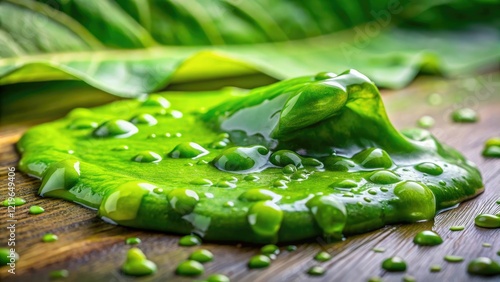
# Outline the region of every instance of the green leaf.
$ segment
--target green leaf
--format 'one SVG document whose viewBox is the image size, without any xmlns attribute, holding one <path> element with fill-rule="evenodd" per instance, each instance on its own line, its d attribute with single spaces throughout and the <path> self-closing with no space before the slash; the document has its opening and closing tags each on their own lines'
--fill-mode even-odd
<svg viewBox="0 0 500 282">
<path fill-rule="evenodd" d="M 393 29 L 387 25 L 413 17 L 412 11 L 434 11 L 426 8 L 437 5 L 436 9 L 444 6 L 425 1 L 417 5 L 409 1 L 402 1 L 400 6 L 391 7 L 392 1 L 275 1 L 269 0 L 247 1 L 140 1 L 136 0 L 112 1 L 56 0 L 48 3 L 23 0 L 4 0 L 0 5 L 0 85 L 22 82 L 79 79 L 95 87 L 120 96 L 131 97 L 160 90 L 170 83 L 211 79 L 260 72 L 281 79 L 327 71 L 339 72 L 349 68 L 356 68 L 371 77 L 379 86 L 395 88 L 406 86 L 419 72 L 454 74 L 473 70 L 499 60 L 499 29 L 480 28 L 450 32 L 426 32 Z M 418 24 L 425 21 L 417 17 Z M 489 6 L 499 5 L 493 2 Z"/>
</svg>

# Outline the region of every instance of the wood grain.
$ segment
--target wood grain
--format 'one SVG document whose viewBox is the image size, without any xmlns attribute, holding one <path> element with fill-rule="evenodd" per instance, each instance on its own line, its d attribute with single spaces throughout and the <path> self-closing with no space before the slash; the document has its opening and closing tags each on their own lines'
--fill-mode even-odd
<svg viewBox="0 0 500 282">
<path fill-rule="evenodd" d="M 494 136 L 500 136 L 500 104 L 499 73 L 459 79 L 454 81 L 425 77 L 420 78 L 408 88 L 398 91 L 384 91 L 384 96 L 391 119 L 398 128 L 413 127 L 417 119 L 423 115 L 432 115 L 436 120 L 436 126 L 431 130 L 441 140 L 458 149 L 478 165 L 483 174 L 486 190 L 484 194 L 449 211 L 440 214 L 432 221 L 405 225 L 389 226 L 366 234 L 348 237 L 345 241 L 327 244 L 320 237 L 311 242 L 299 243 L 297 251 L 289 252 L 282 248 L 282 252 L 269 268 L 262 270 L 249 270 L 246 266 L 248 259 L 259 251 L 259 246 L 205 243 L 199 247 L 179 247 L 177 243 L 179 236 L 131 229 L 107 224 L 98 219 L 94 211 L 57 199 L 42 198 L 36 195 L 40 182 L 27 176 L 20 172 L 16 172 L 17 195 L 27 200 L 28 204 L 19 207 L 16 211 L 16 248 L 22 259 L 16 264 L 16 275 L 9 275 L 6 267 L 0 268 L 0 281 L 49 281 L 48 274 L 51 270 L 66 269 L 70 271 L 69 281 L 193 281 L 174 274 L 175 267 L 195 249 L 206 248 L 214 253 L 216 261 L 205 264 L 206 273 L 201 279 L 212 273 L 224 273 L 234 281 L 367 281 L 369 277 L 380 276 L 386 281 L 402 281 L 404 275 L 410 275 L 421 281 L 500 281 L 500 277 L 486 278 L 470 276 L 466 271 L 467 262 L 478 256 L 484 256 L 500 260 L 496 253 L 500 248 L 500 230 L 477 228 L 472 221 L 478 213 L 500 213 L 500 205 L 494 202 L 500 199 L 500 159 L 485 159 L 480 154 L 485 140 Z M 2 126 L 0 132 L 0 198 L 6 198 L 7 168 L 17 164 L 19 156 L 15 149 L 15 142 L 28 127 L 45 119 L 40 117 Z M 137 279 L 122 275 L 119 269 L 130 246 L 124 245 L 124 239 L 135 235 L 142 239 L 140 247 L 159 267 L 159 272 L 153 276 Z M 481 121 L 475 124 L 452 124 L 449 117 L 452 110 L 464 106 L 479 110 Z M 420 247 L 413 244 L 412 239 L 417 231 L 435 229 L 443 238 L 445 243 L 434 247 Z M 406 273 L 387 273 L 379 267 L 384 259 L 398 254 L 407 261 L 409 266 Z M 0 245 L 7 245 L 6 208 L 0 208 Z M 425 101 L 428 95 L 435 92 L 441 93 L 446 102 L 439 106 L 431 106 Z M 319 277 L 308 276 L 305 272 L 313 265 L 321 265 L 327 269 L 326 275 Z M 313 260 L 313 256 L 322 249 L 334 255 L 331 261 L 320 263 Z M 39 240 L 47 231 L 59 235 L 59 240 L 52 243 L 44 243 Z M 459 263 L 447 263 L 442 258 L 449 254 L 463 256 L 466 261 Z M 28 208 L 32 205 L 40 205 L 46 209 L 45 213 L 38 215 L 28 215 Z M 434 264 L 442 265 L 442 272 L 431 273 L 428 268 Z M 464 225 L 466 230 L 459 232 L 449 231 L 451 225 Z M 376 253 L 371 250 L 375 247 L 382 247 L 387 250 L 383 253 Z M 481 243 L 491 243 L 492 247 L 483 247 Z"/>
</svg>

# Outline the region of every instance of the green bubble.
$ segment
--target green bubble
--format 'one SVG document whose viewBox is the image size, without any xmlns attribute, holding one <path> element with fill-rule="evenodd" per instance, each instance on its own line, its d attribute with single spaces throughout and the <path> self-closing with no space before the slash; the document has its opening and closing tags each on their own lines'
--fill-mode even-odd
<svg viewBox="0 0 500 282">
<path fill-rule="evenodd" d="M 255 256 L 254 256 L 249 260 L 248 265 L 249 268 L 263 268 L 267 267 L 271 264 L 271 260 L 268 256 L 264 255 L 257 255 Z"/>
<path fill-rule="evenodd" d="M 278 255 L 280 252 L 279 247 L 273 244 L 269 244 L 264 246 L 260 249 L 260 252 L 265 255 L 272 255 L 270 254 Z"/>
<path fill-rule="evenodd" d="M 387 271 L 392 272 L 402 272 L 406 270 L 407 266 L 406 262 L 401 258 L 396 256 L 397 257 L 392 257 L 384 260 L 382 264 L 382 268 Z"/>
<path fill-rule="evenodd" d="M 52 233 L 47 233 L 42 236 L 42 241 L 45 242 L 54 242 L 58 240 L 58 236 Z"/>
<path fill-rule="evenodd" d="M 20 206 L 26 204 L 26 200 L 22 198 L 18 197 L 13 197 L 15 198 L 8 198 L 1 202 L 4 207 L 11 206 Z"/>
<path fill-rule="evenodd" d="M 194 235 L 188 235 L 181 237 L 179 240 L 179 245 L 182 246 L 192 246 L 201 245 L 201 240 L 198 236 Z"/>
<path fill-rule="evenodd" d="M 438 234 L 432 231 L 426 230 L 420 232 L 416 234 L 413 240 L 414 243 L 418 245 L 425 246 L 433 246 L 441 244 L 443 240 Z"/>
<path fill-rule="evenodd" d="M 155 94 L 151 94 L 142 102 L 142 106 L 150 107 L 154 107 L 169 108 L 170 106 L 170 102 L 165 98 L 159 95 Z"/>
<path fill-rule="evenodd" d="M 397 212 L 396 212 L 399 219 L 406 222 L 416 222 L 422 220 L 429 220 L 433 218 L 436 212 L 436 202 L 435 197 L 431 190 L 428 187 L 421 183 L 410 181 L 406 181 L 397 185 L 394 190 L 394 194 L 399 198 L 392 203 L 396 208 Z"/>
<path fill-rule="evenodd" d="M 488 214 L 481 214 L 477 216 L 476 215 L 475 222 L 476 226 L 482 227 L 485 228 L 500 228 L 500 217 L 496 215 Z"/>
<path fill-rule="evenodd" d="M 366 281 L 371 282 L 383 282 L 383 279 L 381 277 L 377 276 L 373 276 L 371 277 Z"/>
<path fill-rule="evenodd" d="M 260 168 L 266 164 L 269 151 L 266 147 L 258 145 L 257 146 L 245 147 L 234 147 L 227 149 L 214 159 L 213 162 L 214 166 L 223 171 L 243 171 L 256 170 Z"/>
<path fill-rule="evenodd" d="M 195 251 L 189 256 L 190 261 L 191 260 L 198 261 L 198 262 L 203 263 L 207 262 L 212 261 L 214 257 L 212 253 L 209 251 L 204 249 L 200 249 Z"/>
<path fill-rule="evenodd" d="M 295 245 L 288 245 L 286 248 L 287 251 L 289 252 L 293 252 L 297 250 L 297 246 Z"/>
<path fill-rule="evenodd" d="M 67 278 L 69 275 L 69 271 L 65 269 L 60 269 L 62 270 L 55 270 L 50 272 L 49 274 L 49 278 L 52 279 L 58 279 Z"/>
<path fill-rule="evenodd" d="M 384 150 L 377 148 L 369 148 L 360 152 L 353 156 L 353 160 L 358 163 L 362 166 L 366 168 L 390 168 L 393 164 L 392 160 L 388 154 Z"/>
<path fill-rule="evenodd" d="M 143 252 L 137 248 L 132 248 L 127 251 L 127 257 L 125 262 L 122 266 L 121 269 L 124 274 L 132 276 L 144 276 L 153 274 L 157 271 L 157 267 L 155 263 L 147 259 Z"/>
<path fill-rule="evenodd" d="M 143 124 L 151 126 L 155 125 L 158 123 L 157 119 L 153 116 L 149 114 L 145 113 L 135 116 L 129 121 L 134 124 Z"/>
<path fill-rule="evenodd" d="M 323 251 L 321 252 L 320 252 L 313 258 L 318 261 L 323 262 L 330 260 L 333 257 L 328 253 Z"/>
<path fill-rule="evenodd" d="M 461 108 L 463 109 L 458 109 L 452 112 L 452 116 L 451 116 L 453 121 L 459 123 L 470 123 L 477 122 L 479 118 L 477 112 L 469 108 Z"/>
<path fill-rule="evenodd" d="M 415 166 L 415 169 L 421 172 L 436 176 L 441 174 L 443 173 L 443 169 L 438 165 L 430 162 L 423 162 L 425 163 L 421 163 Z"/>
<path fill-rule="evenodd" d="M 495 261 L 489 258 L 485 257 L 478 257 L 480 258 L 473 259 L 468 265 L 467 269 L 468 273 L 473 274 L 471 275 L 488 276 L 492 276 L 499 275 L 500 273 L 500 265 Z"/>
<path fill-rule="evenodd" d="M 222 274 L 213 274 L 209 276 L 208 276 L 206 280 L 208 282 L 230 282 L 230 279 L 226 276 Z"/>
<path fill-rule="evenodd" d="M 150 151 L 142 151 L 132 158 L 132 161 L 144 163 L 156 163 L 161 161 L 162 159 L 162 157 L 158 154 L 154 152 Z"/>
<path fill-rule="evenodd" d="M 154 188 L 158 188 L 153 185 L 148 183 L 132 182 L 125 183 L 116 188 L 113 192 L 104 197 L 100 205 L 98 215 L 114 222 L 134 220 L 136 217 L 142 202 L 143 197 L 153 191 Z"/>
<path fill-rule="evenodd" d="M 271 201 L 262 201 L 254 204 L 250 209 L 247 216 L 248 222 L 254 233 L 264 237 L 270 237 L 275 236 L 280 228 L 283 217 L 283 212 L 280 207 Z"/>
<path fill-rule="evenodd" d="M 307 274 L 314 276 L 319 276 L 324 275 L 326 271 L 323 267 L 319 266 L 314 266 L 309 269 L 308 268 Z"/>
<path fill-rule="evenodd" d="M 331 156 L 327 158 L 326 158 L 324 162 L 324 165 L 327 170 L 334 171 L 348 172 L 349 171 L 357 165 L 351 160 L 337 156 Z"/>
<path fill-rule="evenodd" d="M 44 208 L 43 208 L 39 206 L 31 206 L 29 209 L 29 213 L 32 214 L 37 215 L 43 213 L 45 211 Z"/>
<path fill-rule="evenodd" d="M 183 215 L 188 214 L 192 212 L 199 201 L 199 195 L 194 191 L 189 189 L 179 188 L 171 191 L 168 195 L 168 200 L 172 208 L 177 212 Z"/>
<path fill-rule="evenodd" d="M 67 159 L 51 165 L 47 170 L 44 175 L 42 179 L 42 183 L 38 191 L 41 196 L 60 196 L 67 192 L 66 191 L 73 187 L 78 183 L 80 176 L 80 162 L 76 160 L 71 159 Z"/>
<path fill-rule="evenodd" d="M 14 263 L 18 261 L 19 259 L 19 255 L 15 252 L 10 252 L 12 251 L 8 248 L 0 248 L 0 266 L 6 265 L 9 263 Z"/>
<path fill-rule="evenodd" d="M 373 251 L 377 253 L 381 253 L 385 252 L 385 248 L 377 247 L 372 248 Z"/>
<path fill-rule="evenodd" d="M 128 245 L 134 245 L 139 244 L 141 243 L 141 239 L 136 237 L 130 237 L 125 240 L 125 243 Z"/>
<path fill-rule="evenodd" d="M 313 216 L 316 222 L 321 229 L 325 235 L 333 235 L 340 238 L 342 236 L 342 232 L 347 220 L 347 216 L 346 209 L 343 203 L 338 200 L 333 196 L 315 196 L 309 200 L 306 204 Z"/>
<path fill-rule="evenodd" d="M 129 137 L 135 134 L 139 131 L 137 127 L 133 124 L 127 121 L 119 119 L 114 119 L 105 122 L 98 127 L 93 131 L 93 137 L 107 137 L 124 138 Z"/>
<path fill-rule="evenodd" d="M 252 188 L 254 189 L 249 189 L 242 193 L 238 198 L 239 199 L 243 201 L 253 202 L 270 200 L 275 202 L 281 199 L 283 197 L 269 190 L 265 189 Z"/>
<path fill-rule="evenodd" d="M 370 181 L 376 184 L 392 184 L 401 181 L 401 179 L 398 175 L 393 172 L 386 170 L 381 170 L 373 173 L 369 178 Z"/>
<path fill-rule="evenodd" d="M 200 145 L 196 143 L 192 142 L 185 142 L 177 145 L 168 155 L 170 157 L 175 159 L 182 158 L 187 158 L 194 159 L 205 155 L 209 153 L 207 150 Z"/>
</svg>

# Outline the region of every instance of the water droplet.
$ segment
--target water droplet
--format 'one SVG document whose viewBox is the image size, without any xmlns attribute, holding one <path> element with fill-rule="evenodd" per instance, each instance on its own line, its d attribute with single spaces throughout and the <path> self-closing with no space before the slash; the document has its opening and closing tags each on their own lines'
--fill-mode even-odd
<svg viewBox="0 0 500 282">
<path fill-rule="evenodd" d="M 421 183 L 410 181 L 406 181 L 397 185 L 394 190 L 394 194 L 399 198 L 392 202 L 396 209 L 395 214 L 400 220 L 408 222 L 413 222 L 432 219 L 435 215 L 436 211 L 436 204 L 435 197 L 431 190 L 425 185 Z"/>
<path fill-rule="evenodd" d="M 204 268 L 202 264 L 200 262 L 192 260 L 188 260 L 179 264 L 176 269 L 176 274 L 183 276 L 196 276 L 200 275 L 204 273 Z"/>
<path fill-rule="evenodd" d="M 283 167 L 282 172 L 286 174 L 292 174 L 297 171 L 297 167 L 295 165 L 291 164 L 290 164 Z"/>
<path fill-rule="evenodd" d="M 383 269 L 390 272 L 402 272 L 406 270 L 407 266 L 405 261 L 401 258 L 396 256 L 397 257 L 392 257 L 387 259 L 383 261 L 382 266 Z"/>
<path fill-rule="evenodd" d="M 263 146 L 257 145 L 258 146 L 244 147 L 234 147 L 227 149 L 214 159 L 213 163 L 219 170 L 226 171 L 236 171 L 240 172 L 258 169 L 262 167 L 267 163 L 267 159 L 269 154 L 269 150 Z"/>
<path fill-rule="evenodd" d="M 377 148 L 369 148 L 360 152 L 353 156 L 353 160 L 358 163 L 362 166 L 366 168 L 390 168 L 393 164 L 392 160 L 388 154 L 384 150 Z"/>
<path fill-rule="evenodd" d="M 232 182 L 226 181 L 220 180 L 222 181 L 218 181 L 214 186 L 220 188 L 235 188 L 236 186 L 236 184 Z"/>
<path fill-rule="evenodd" d="M 183 215 L 188 214 L 192 212 L 199 201 L 199 195 L 194 191 L 189 189 L 179 188 L 171 191 L 168 195 L 168 200 L 173 209 L 177 212 Z"/>
<path fill-rule="evenodd" d="M 465 227 L 463 226 L 452 226 L 448 229 L 450 229 L 450 231 L 461 231 L 465 229 Z"/>
<path fill-rule="evenodd" d="M 352 160 L 348 159 L 338 156 L 330 156 L 325 159 L 324 164 L 326 169 L 332 171 L 339 171 L 346 172 L 350 170 L 356 166 L 356 165 Z"/>
<path fill-rule="evenodd" d="M 136 245 L 141 243 L 141 239 L 136 237 L 130 237 L 126 239 L 125 242 L 128 245 Z"/>
<path fill-rule="evenodd" d="M 277 179 L 279 180 L 275 180 L 272 184 L 272 186 L 276 188 L 280 188 L 285 189 L 283 188 L 288 188 L 287 184 L 288 182 L 287 180 Z"/>
<path fill-rule="evenodd" d="M 332 78 L 336 77 L 338 76 L 334 73 L 330 72 L 321 72 L 317 74 L 316 75 L 314 78 L 316 81 L 329 79 Z"/>
<path fill-rule="evenodd" d="M 135 116 L 129 121 L 134 124 L 143 124 L 151 126 L 155 125 L 158 123 L 157 119 L 153 116 L 149 114 L 145 113 Z"/>
<path fill-rule="evenodd" d="M 366 191 L 371 195 L 376 195 L 377 193 L 378 192 L 374 189 L 372 188 Z"/>
<path fill-rule="evenodd" d="M 268 256 L 262 255 L 255 255 L 257 256 L 253 256 L 248 263 L 248 267 L 251 268 L 263 268 L 267 267 L 271 264 L 271 260 Z"/>
<path fill-rule="evenodd" d="M 475 217 L 475 225 L 480 227 L 487 228 L 500 228 L 500 218 L 498 215 L 488 214 L 481 214 Z"/>
<path fill-rule="evenodd" d="M 124 151 L 129 149 L 130 148 L 126 145 L 120 145 L 115 147 L 111 150 L 114 151 Z"/>
<path fill-rule="evenodd" d="M 93 131 L 93 137 L 106 137 L 125 138 L 133 135 L 138 132 L 138 128 L 133 124 L 127 121 L 118 119 L 114 119 L 103 123 Z"/>
<path fill-rule="evenodd" d="M 158 154 L 154 152 L 150 151 L 142 151 L 132 158 L 132 161 L 144 163 L 156 163 L 161 161 L 162 159 L 162 157 Z"/>
<path fill-rule="evenodd" d="M 430 271 L 433 272 L 440 272 L 442 268 L 440 267 L 442 266 L 438 265 L 434 264 L 436 265 L 431 265 L 430 267 Z"/>
<path fill-rule="evenodd" d="M 209 276 L 208 276 L 206 280 L 208 282 L 230 282 L 230 279 L 226 276 L 222 274 L 213 274 Z"/>
<path fill-rule="evenodd" d="M 280 207 L 271 201 L 262 201 L 254 204 L 250 209 L 247 216 L 249 225 L 255 233 L 260 236 L 267 237 L 272 237 L 276 235 L 281 225 L 283 217 L 283 212 Z"/>
<path fill-rule="evenodd" d="M 47 233 L 43 235 L 42 240 L 44 242 L 54 242 L 58 240 L 58 236 L 52 233 Z"/>
<path fill-rule="evenodd" d="M 434 163 L 428 162 L 423 162 L 425 163 L 421 163 L 415 166 L 415 169 L 421 172 L 436 176 L 441 174 L 443 173 L 443 169 L 438 165 Z"/>
<path fill-rule="evenodd" d="M 80 162 L 76 160 L 72 159 L 67 159 L 51 165 L 45 173 L 43 177 L 41 186 L 38 193 L 42 196 L 61 197 L 61 192 L 66 193 L 65 191 L 70 189 L 75 186 L 78 182 L 80 177 Z"/>
<path fill-rule="evenodd" d="M 214 183 L 208 179 L 200 178 L 196 178 L 198 179 L 195 179 L 191 181 L 190 180 L 190 184 L 202 186 L 210 186 Z"/>
<path fill-rule="evenodd" d="M 347 179 L 345 179 L 334 183 L 330 185 L 330 187 L 335 188 L 348 189 L 353 188 L 358 186 L 358 184 L 356 181 Z"/>
<path fill-rule="evenodd" d="M 103 199 L 99 208 L 98 214 L 103 218 L 116 222 L 126 221 L 135 219 L 141 205 L 143 196 L 150 194 L 156 186 L 148 183 L 133 182 L 129 182 L 121 185 L 112 192 L 106 195 Z"/>
<path fill-rule="evenodd" d="M 401 181 L 400 177 L 396 174 L 390 171 L 386 170 L 380 170 L 382 171 L 377 171 L 372 174 L 369 178 L 370 181 L 377 184 L 392 184 Z"/>
<path fill-rule="evenodd" d="M 464 258 L 460 256 L 450 255 L 446 255 L 444 258 L 445 261 L 452 263 L 458 263 L 463 261 L 464 259 Z"/>
<path fill-rule="evenodd" d="M 249 181 L 253 181 L 255 182 L 261 179 L 258 176 L 254 175 L 248 175 L 244 177 L 244 180 Z"/>
<path fill-rule="evenodd" d="M 495 261 L 489 258 L 485 257 L 478 257 L 480 258 L 473 259 L 468 265 L 467 269 L 468 273 L 475 275 L 488 276 L 492 276 L 499 275 L 500 273 L 500 265 Z"/>
<path fill-rule="evenodd" d="M 343 229 L 346 223 L 347 218 L 346 209 L 342 202 L 338 200 L 333 196 L 316 196 L 310 199 L 306 204 L 313 216 L 315 220 L 318 225 L 322 230 L 325 235 L 332 235 L 337 238 L 341 238 Z"/>
<path fill-rule="evenodd" d="M 224 207 L 234 207 L 235 203 L 234 205 L 234 202 L 230 201 L 228 201 L 224 203 L 223 206 Z"/>
<path fill-rule="evenodd" d="M 302 157 L 294 152 L 293 151 L 285 150 L 279 150 L 271 155 L 269 159 L 270 162 L 275 165 L 280 167 L 284 167 L 291 164 L 298 168 L 299 168 L 303 167 L 302 162 Z"/>
<path fill-rule="evenodd" d="M 308 177 L 308 175 L 307 174 L 303 172 L 298 171 L 294 173 L 289 177 L 292 179 L 298 181 L 302 181 L 307 179 Z"/>
<path fill-rule="evenodd" d="M 67 128 L 71 130 L 91 129 L 94 129 L 98 127 L 98 123 L 92 120 L 85 118 L 79 118 L 70 123 Z"/>
<path fill-rule="evenodd" d="M 185 142 L 177 145 L 168 155 L 169 157 L 177 159 L 178 158 L 187 158 L 194 159 L 205 155 L 209 153 L 207 150 L 200 145 L 196 143 L 192 142 Z"/>
<path fill-rule="evenodd" d="M 181 237 L 179 240 L 179 245 L 182 246 L 190 246 L 201 245 L 202 241 L 201 240 L 198 236 L 194 235 L 188 235 Z"/>
<path fill-rule="evenodd" d="M 438 234 L 432 231 L 426 230 L 420 232 L 416 234 L 413 240 L 414 243 L 421 246 L 433 246 L 441 244 L 443 240 Z"/>
<path fill-rule="evenodd" d="M 315 276 L 319 276 L 324 275 L 324 274 L 326 271 L 323 267 L 319 266 L 313 266 L 306 272 L 310 275 Z"/>
<path fill-rule="evenodd" d="M 269 255 L 273 254 L 274 255 L 278 255 L 280 252 L 279 247 L 273 244 L 270 244 L 263 246 L 260 251 L 261 253 L 265 255 Z"/>
<path fill-rule="evenodd" d="M 29 213 L 32 214 L 37 215 L 43 213 L 45 211 L 42 207 L 34 205 L 29 208 Z"/>
<path fill-rule="evenodd" d="M 155 94 L 151 94 L 142 102 L 142 106 L 153 107 L 169 108 L 170 106 L 170 102 L 165 98 L 159 95 Z"/>
<path fill-rule="evenodd" d="M 212 252 L 209 251 L 204 249 L 201 249 L 194 251 L 189 257 L 190 260 L 199 261 L 197 262 L 203 263 L 207 262 L 212 261 L 214 257 L 212 253 Z"/>
<path fill-rule="evenodd" d="M 468 108 L 461 108 L 463 109 L 458 109 L 452 112 L 452 116 L 451 116 L 453 121 L 459 123 L 470 123 L 477 122 L 479 118 L 477 112 L 472 109 Z"/>
<path fill-rule="evenodd" d="M 318 253 L 314 258 L 314 259 L 318 261 L 323 262 L 330 260 L 332 257 L 329 253 L 322 251 Z"/>
<path fill-rule="evenodd" d="M 282 196 L 275 193 L 269 190 L 265 189 L 252 188 L 247 190 L 241 194 L 238 198 L 239 199 L 243 201 L 254 202 L 261 201 L 265 201 L 269 200 L 275 202 L 279 201 L 282 197 Z"/>
<path fill-rule="evenodd" d="M 427 129 L 433 127 L 435 123 L 435 119 L 430 116 L 422 116 L 417 122 L 417 124 L 419 127 Z"/>
</svg>

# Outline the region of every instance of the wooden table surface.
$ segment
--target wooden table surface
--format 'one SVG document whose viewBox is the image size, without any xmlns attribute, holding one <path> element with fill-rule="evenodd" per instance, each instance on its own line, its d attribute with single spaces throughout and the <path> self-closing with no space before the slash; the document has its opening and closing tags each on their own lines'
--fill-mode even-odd
<svg viewBox="0 0 500 282">
<path fill-rule="evenodd" d="M 305 243 L 298 243 L 296 252 L 283 250 L 269 268 L 261 270 L 249 270 L 246 266 L 248 259 L 259 252 L 259 246 L 205 243 L 195 247 L 178 247 L 179 236 L 131 229 L 105 223 L 96 217 L 96 212 L 59 199 L 41 198 L 35 194 L 41 182 L 16 171 L 16 194 L 29 202 L 16 210 L 16 249 L 21 258 L 16 265 L 16 275 L 7 274 L 7 267 L 0 267 L 0 281 L 49 281 L 48 272 L 66 268 L 70 273 L 66 281 L 192 281 L 193 279 L 176 276 L 174 272 L 176 265 L 185 259 L 195 249 L 204 248 L 214 252 L 215 260 L 205 264 L 205 275 L 196 278 L 201 279 L 212 273 L 223 273 L 235 281 L 365 281 L 374 276 L 380 276 L 385 281 L 402 281 L 405 275 L 410 275 L 421 281 L 500 281 L 500 277 L 484 278 L 468 275 L 466 269 L 468 261 L 479 256 L 500 260 L 500 229 L 485 229 L 474 226 L 474 217 L 481 213 L 500 213 L 500 205 L 495 202 L 500 199 L 500 159 L 486 159 L 480 156 L 484 141 L 493 136 L 500 136 L 500 74 L 495 73 L 453 80 L 431 77 L 421 77 L 409 87 L 396 91 L 383 91 L 384 97 L 390 117 L 397 128 L 412 127 L 421 115 L 429 115 L 435 118 L 436 126 L 430 130 L 441 140 L 458 149 L 479 166 L 483 176 L 486 190 L 481 196 L 464 203 L 454 209 L 437 215 L 434 221 L 403 225 L 390 226 L 365 234 L 347 237 L 345 241 L 327 244 L 319 238 Z M 7 168 L 17 165 L 19 157 L 14 144 L 29 126 L 56 117 L 51 110 L 37 117 L 29 115 L 44 106 L 27 108 L 17 105 L 10 111 L 16 122 L 4 123 L 0 130 L 0 199 L 6 198 Z M 137 235 L 143 241 L 139 246 L 160 269 L 155 275 L 142 278 L 125 277 L 119 270 L 129 246 L 124 243 L 125 238 Z M 475 109 L 480 113 L 480 122 L 473 124 L 452 124 L 449 116 L 453 109 L 466 106 Z M 420 247 L 413 244 L 412 238 L 418 231 L 433 229 L 445 239 L 443 244 L 433 247 Z M 395 255 L 403 257 L 408 263 L 407 273 L 388 273 L 381 268 L 381 261 Z M 0 245 L 5 247 L 8 237 L 7 226 L 7 209 L 2 207 L 0 211 Z M 327 269 L 326 275 L 319 277 L 308 276 L 305 272 L 313 265 L 320 265 Z M 329 262 L 319 263 L 313 260 L 314 255 L 323 249 L 334 256 Z M 430 106 L 426 100 L 430 93 L 440 93 L 445 102 L 438 106 Z M 41 243 L 42 234 L 52 232 L 59 236 L 59 240 L 52 243 Z M 466 258 L 462 263 L 450 263 L 443 260 L 444 255 L 457 255 Z M 40 205 L 47 211 L 39 215 L 28 215 L 28 208 L 32 205 Z M 454 225 L 465 225 L 465 230 L 458 232 L 450 232 L 449 227 Z M 103 100 L 111 100 L 111 96 L 86 89 Z M 442 265 L 442 271 L 431 274 L 429 267 L 435 264 Z M 60 91 L 61 99 L 70 97 L 72 91 Z M 376 253 L 371 250 L 375 247 L 386 248 L 385 253 Z M 77 100 L 72 106 L 86 106 L 88 102 Z M 51 96 L 46 96 L 51 106 L 57 99 Z M 482 243 L 490 243 L 492 247 L 483 247 Z"/>
</svg>

